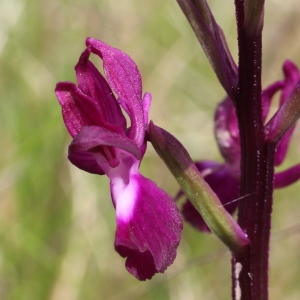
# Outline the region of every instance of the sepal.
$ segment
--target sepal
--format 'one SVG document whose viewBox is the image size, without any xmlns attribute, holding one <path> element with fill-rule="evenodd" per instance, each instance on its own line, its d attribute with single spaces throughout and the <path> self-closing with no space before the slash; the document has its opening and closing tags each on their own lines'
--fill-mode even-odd
<svg viewBox="0 0 300 300">
<path fill-rule="evenodd" d="M 189 22 L 197 37 L 209 61 L 221 84 L 229 96 L 234 100 L 235 88 L 237 85 L 237 67 L 233 59 L 228 47 L 222 30 L 216 22 L 210 10 L 206 0 L 177 0 L 178 3 Z"/>
<path fill-rule="evenodd" d="M 270 143 L 278 143 L 283 136 L 293 127 L 298 120 L 300 116 L 300 80 L 296 85 L 287 99 L 279 109 L 277 112 L 271 119 L 265 127 L 265 131 L 267 139 Z"/>
<path fill-rule="evenodd" d="M 226 210 L 215 193 L 205 181 L 190 157 L 187 151 L 183 146 L 176 138 L 166 131 L 156 126 L 150 121 L 149 128 L 149 138 L 155 150 L 165 163 L 187 196 L 201 215 L 210 229 L 217 235 L 230 250 L 234 252 L 239 250 L 244 246 L 248 245 L 249 241 L 244 233 L 237 223 Z"/>
<path fill-rule="evenodd" d="M 144 115 L 142 103 L 142 79 L 138 68 L 135 63 L 127 54 L 120 50 L 112 47 L 94 38 L 87 38 L 86 43 L 87 47 L 90 47 L 92 53 L 99 55 L 103 60 L 103 67 L 107 81 L 110 86 L 122 100 L 126 106 L 131 122 L 131 126 L 128 132 L 128 137 L 132 139 L 140 146 L 142 146 L 144 139 Z"/>
<path fill-rule="evenodd" d="M 232 215 L 239 203 L 236 199 L 238 199 L 239 195 L 239 179 L 232 175 L 227 164 L 221 164 L 211 161 L 203 161 L 201 162 L 197 162 L 196 166 L 205 180 L 216 194 L 219 198 L 223 206 L 227 211 L 228 213 Z M 187 199 L 182 208 L 182 213 L 186 221 L 190 223 L 194 228 L 203 232 L 210 232 L 210 230 L 201 216 L 188 199 Z"/>
<path fill-rule="evenodd" d="M 69 150 L 68 157 L 71 163 L 83 170 L 92 173 L 103 174 L 102 167 L 104 162 L 112 167 L 116 167 L 119 163 L 119 159 L 116 152 L 121 149 L 132 155 L 138 160 L 142 158 L 140 151 L 135 143 L 130 139 L 128 137 L 102 127 L 94 126 L 84 126 L 82 130 L 75 137 L 69 146 Z"/>
<path fill-rule="evenodd" d="M 282 188 L 294 183 L 300 179 L 300 164 L 298 164 L 294 166 L 289 168 L 288 169 L 281 172 L 276 173 L 274 177 L 274 187 L 277 188 Z"/>
</svg>

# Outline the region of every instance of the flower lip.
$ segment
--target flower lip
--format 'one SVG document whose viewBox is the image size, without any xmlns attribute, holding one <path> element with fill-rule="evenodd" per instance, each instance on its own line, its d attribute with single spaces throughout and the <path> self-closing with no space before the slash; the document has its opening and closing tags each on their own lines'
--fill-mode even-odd
<svg viewBox="0 0 300 300">
<path fill-rule="evenodd" d="M 105 169 L 103 163 L 107 163 L 109 167 L 114 168 L 118 166 L 120 157 L 120 151 L 124 150 L 127 155 L 133 155 L 139 162 L 142 158 L 142 153 L 135 143 L 124 134 L 122 135 L 113 131 L 108 130 L 108 129 L 96 126 L 84 126 L 78 135 L 75 136 L 69 147 L 68 159 L 76 166 L 81 169 L 90 173 L 102 175 L 108 171 Z"/>
<path fill-rule="evenodd" d="M 114 188 L 117 186 L 112 186 L 112 195 L 116 203 L 117 221 L 117 227 L 115 243 L 115 249 L 122 257 L 126 257 L 126 269 L 133 275 L 140 280 L 151 279 L 155 273 L 163 273 L 173 262 L 176 256 L 176 250 L 180 241 L 182 229 L 183 228 L 181 215 L 173 199 L 152 181 L 144 177 L 139 173 L 130 174 L 129 189 L 130 191 L 135 190 L 134 203 L 130 203 L 131 214 L 117 211 L 124 208 L 123 197 L 129 195 L 118 191 L 116 194 Z"/>
</svg>

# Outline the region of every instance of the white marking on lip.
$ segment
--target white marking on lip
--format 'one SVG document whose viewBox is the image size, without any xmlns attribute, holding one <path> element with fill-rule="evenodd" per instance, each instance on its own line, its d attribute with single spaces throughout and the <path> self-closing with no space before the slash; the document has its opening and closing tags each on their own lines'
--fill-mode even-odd
<svg viewBox="0 0 300 300">
<path fill-rule="evenodd" d="M 139 186 L 138 187 L 138 182 L 132 178 L 130 178 L 130 180 L 128 184 L 125 183 L 121 177 L 118 177 L 113 179 L 112 184 L 112 191 L 113 197 L 115 201 L 117 218 L 123 220 L 124 222 L 128 222 L 132 216 L 137 198 Z"/>
</svg>

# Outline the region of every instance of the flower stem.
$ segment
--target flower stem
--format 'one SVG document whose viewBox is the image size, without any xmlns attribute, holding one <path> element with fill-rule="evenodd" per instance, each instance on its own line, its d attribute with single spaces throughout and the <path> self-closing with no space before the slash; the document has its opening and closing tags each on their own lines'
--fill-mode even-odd
<svg viewBox="0 0 300 300">
<path fill-rule="evenodd" d="M 275 144 L 271 144 L 266 141 L 262 119 L 261 83 L 262 34 L 259 32 L 254 35 L 250 36 L 244 26 L 244 2 L 239 0 L 235 0 L 238 31 L 239 61 L 239 81 L 235 101 L 236 111 L 239 123 L 241 146 L 241 182 L 240 191 L 241 197 L 248 194 L 251 195 L 240 201 L 238 209 L 238 223 L 247 235 L 251 243 L 249 247 L 238 253 L 233 255 L 232 263 L 233 295 L 233 299 L 244 300 L 268 300 L 268 267 L 272 204 Z"/>
</svg>

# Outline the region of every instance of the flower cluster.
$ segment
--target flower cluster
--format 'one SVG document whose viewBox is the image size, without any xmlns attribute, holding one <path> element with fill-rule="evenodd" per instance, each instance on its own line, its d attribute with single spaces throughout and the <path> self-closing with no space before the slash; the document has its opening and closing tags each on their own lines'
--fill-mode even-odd
<svg viewBox="0 0 300 300">
<path fill-rule="evenodd" d="M 228 97 L 218 105 L 215 115 L 215 134 L 219 149 L 224 159 L 224 163 L 220 163 L 212 161 L 202 161 L 195 163 L 204 178 L 218 196 L 222 203 L 229 213 L 233 213 L 237 207 L 238 203 L 240 170 L 240 139 L 237 119 L 233 101 Z M 271 102 L 277 92 L 281 92 L 279 103 L 279 108 L 285 103 L 293 90 L 300 79 L 300 73 L 296 66 L 290 61 L 286 61 L 283 66 L 284 80 L 278 81 L 274 83 L 264 90 L 262 94 L 262 102 L 263 104 L 262 117 L 265 124 L 269 114 Z M 300 179 L 300 164 L 298 164 L 282 172 L 275 173 L 274 180 L 274 188 L 281 188 L 291 184 Z M 197 229 L 205 232 L 210 231 L 203 219 L 188 199 L 182 207 L 182 212 L 186 220 Z M 277 147 L 275 157 L 275 167 L 282 164 L 286 156 L 290 140 L 295 127 L 294 125 L 282 138 Z"/>
<path fill-rule="evenodd" d="M 101 175 L 105 174 L 110 180 L 110 186 L 112 199 L 116 212 L 116 220 L 117 224 L 115 240 L 115 249 L 122 257 L 126 257 L 126 267 L 128 271 L 140 280 L 150 279 L 156 272 L 164 272 L 169 265 L 174 261 L 182 230 L 182 218 L 173 199 L 152 181 L 140 174 L 139 167 L 146 149 L 145 135 L 148 122 L 148 115 L 151 99 L 151 95 L 147 92 L 142 98 L 142 80 L 137 66 L 127 54 L 93 38 L 87 38 L 86 43 L 86 48 L 75 67 L 78 85 L 70 82 L 61 82 L 57 84 L 55 92 L 61 106 L 64 122 L 73 140 L 70 144 L 68 158 L 77 167 L 88 172 Z M 102 61 L 106 80 L 89 59 L 91 53 L 96 54 Z M 123 111 L 128 115 L 130 122 L 128 127 Z"/>
</svg>

